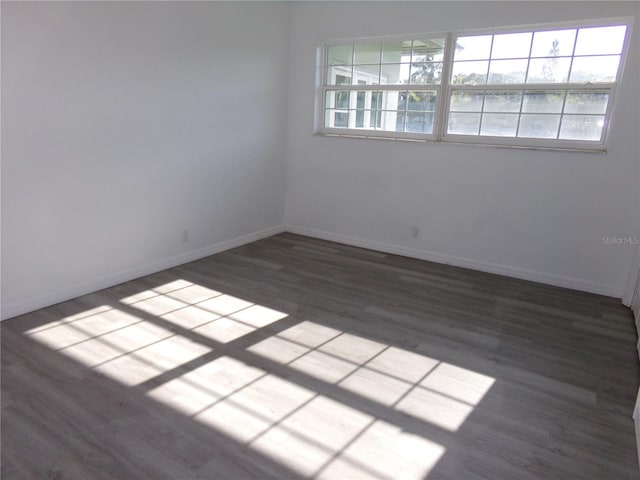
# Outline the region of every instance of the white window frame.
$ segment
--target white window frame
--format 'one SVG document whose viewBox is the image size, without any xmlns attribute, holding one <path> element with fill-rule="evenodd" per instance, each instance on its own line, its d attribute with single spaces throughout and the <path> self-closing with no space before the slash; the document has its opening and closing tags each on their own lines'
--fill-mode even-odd
<svg viewBox="0 0 640 480">
<path fill-rule="evenodd" d="M 325 127 L 325 103 L 326 95 L 336 91 L 348 91 L 356 93 L 356 95 L 350 95 L 350 102 L 349 109 L 355 110 L 355 105 L 357 92 L 367 92 L 367 100 L 370 104 L 371 92 L 436 92 L 436 98 L 440 99 L 443 94 L 443 80 L 438 84 L 416 84 L 378 85 L 374 84 L 358 85 L 335 85 L 327 82 L 328 67 L 327 56 L 328 48 L 333 45 L 352 43 L 363 43 L 374 42 L 378 43 L 407 40 L 420 41 L 426 41 L 438 38 L 445 38 L 445 42 L 449 42 L 446 34 L 440 33 L 430 34 L 407 35 L 338 40 L 325 43 L 320 48 L 320 60 L 319 67 L 322 72 L 320 76 L 321 80 L 317 102 L 317 109 L 319 114 L 316 133 L 325 135 L 338 136 L 349 136 L 403 140 L 433 141 L 437 140 L 436 132 L 441 129 L 438 123 L 441 116 L 437 110 L 434 115 L 433 134 L 410 132 L 399 132 L 387 130 L 373 130 L 365 128 L 355 128 L 350 120 L 349 128 L 335 127 Z M 436 110 L 442 102 L 437 100 Z M 445 73 L 443 64 L 442 79 Z"/>
<path fill-rule="evenodd" d="M 452 32 L 440 32 L 425 34 L 412 34 L 337 40 L 325 43 L 319 47 L 319 69 L 316 105 L 316 134 L 331 136 L 423 141 L 429 143 L 445 143 L 560 150 L 594 151 L 601 152 L 606 151 L 607 141 L 611 131 L 612 115 L 617 103 L 616 91 L 621 81 L 628 54 L 633 25 L 633 17 L 617 17 L 613 18 L 493 28 Z M 627 29 L 616 77 L 614 82 L 531 83 L 464 85 L 452 85 L 452 70 L 457 38 L 465 36 L 548 31 L 564 29 L 613 26 L 625 24 Z M 447 133 L 452 94 L 458 91 L 501 92 L 515 91 L 540 92 L 558 91 L 563 92 L 603 92 L 609 96 L 600 140 L 577 140 L 530 138 L 510 136 L 466 135 Z M 328 62 L 327 57 L 328 48 L 332 45 L 350 43 L 391 42 L 401 40 L 425 40 L 445 37 L 445 43 L 442 74 L 440 84 L 419 85 L 415 84 L 379 85 L 332 85 L 327 83 Z M 362 128 L 325 127 L 325 99 L 328 92 L 337 90 L 354 92 L 393 91 L 436 91 L 436 112 L 434 116 L 433 133 L 400 132 Z M 575 58 L 575 46 L 570 58 Z M 356 95 L 351 95 L 352 102 Z"/>
</svg>

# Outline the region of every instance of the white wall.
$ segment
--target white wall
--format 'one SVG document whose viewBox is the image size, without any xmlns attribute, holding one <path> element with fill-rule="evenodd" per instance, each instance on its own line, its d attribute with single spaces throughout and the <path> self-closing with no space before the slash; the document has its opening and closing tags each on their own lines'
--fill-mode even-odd
<svg viewBox="0 0 640 480">
<path fill-rule="evenodd" d="M 619 98 L 607 155 L 514 150 L 320 137 L 312 135 L 316 45 L 330 38 L 473 28 L 638 14 L 638 2 L 549 3 L 375 2 L 224 3 L 152 2 L 2 2 L 2 319 L 280 231 L 283 220 L 292 231 L 618 296 L 622 294 L 633 251 L 632 246 L 602 246 L 602 237 L 636 235 L 640 230 L 638 214 L 639 170 L 638 25 Z M 421 228 L 421 238 L 410 238 L 414 225 Z M 189 229 L 189 241 L 183 242 L 183 229 Z"/>
<path fill-rule="evenodd" d="M 638 70 L 640 24 L 636 28 L 618 99 L 607 154 L 573 153 L 338 138 L 313 136 L 315 60 L 316 46 L 323 41 L 338 38 L 480 28 L 632 15 L 639 15 L 639 2 L 494 2 L 388 2 L 301 2 L 293 5 L 291 16 L 289 115 L 288 119 L 286 224 L 294 231 L 340 241 L 615 296 L 622 296 L 633 252 L 633 245 L 602 245 L 602 237 L 631 237 L 639 232 L 638 203 L 639 177 L 638 146 L 639 119 Z M 421 238 L 411 238 L 413 226 L 421 228 Z"/>
<path fill-rule="evenodd" d="M 2 2 L 2 318 L 7 317 L 139 276 L 278 231 L 284 215 L 284 147 L 286 104 L 288 5 L 282 3 L 92 2 Z M 188 242 L 183 242 L 183 229 L 189 229 Z"/>
</svg>

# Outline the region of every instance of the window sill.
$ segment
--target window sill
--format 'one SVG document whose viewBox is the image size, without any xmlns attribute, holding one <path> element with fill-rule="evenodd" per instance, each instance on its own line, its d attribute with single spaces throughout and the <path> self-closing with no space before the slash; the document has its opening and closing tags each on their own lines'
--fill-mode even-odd
<svg viewBox="0 0 640 480">
<path fill-rule="evenodd" d="M 428 138 L 370 135 L 365 133 L 354 133 L 350 132 L 338 133 L 331 131 L 317 131 L 312 135 L 320 137 L 335 137 L 349 139 L 360 139 L 407 142 L 414 143 L 421 143 L 443 145 L 453 145 L 471 147 L 482 147 L 508 149 L 545 151 L 558 152 L 601 154 L 607 154 L 606 147 L 599 145 L 595 147 L 557 146 L 531 145 L 524 145 L 493 143 L 488 139 L 484 142 L 478 142 L 454 140 L 439 140 Z"/>
</svg>

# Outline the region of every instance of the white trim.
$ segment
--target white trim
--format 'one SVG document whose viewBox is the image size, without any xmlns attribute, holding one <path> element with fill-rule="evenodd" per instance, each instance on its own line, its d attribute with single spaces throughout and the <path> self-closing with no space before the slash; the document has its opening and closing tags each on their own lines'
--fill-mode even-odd
<svg viewBox="0 0 640 480">
<path fill-rule="evenodd" d="M 562 151 L 567 150 L 573 151 L 602 153 L 607 151 L 605 145 L 599 141 L 588 141 L 538 138 L 524 137 L 512 137 L 506 136 L 502 137 L 483 135 L 468 135 L 448 133 L 443 134 L 443 143 L 450 143 L 512 147 L 522 147 L 534 149 L 546 149 Z M 605 121 L 608 120 L 605 116 Z"/>
<path fill-rule="evenodd" d="M 624 292 L 624 287 L 614 287 L 610 285 L 587 281 L 573 277 L 561 276 L 487 262 L 483 262 L 461 257 L 380 242 L 309 228 L 291 225 L 280 225 L 214 244 L 189 252 L 122 271 L 95 278 L 89 281 L 76 284 L 32 298 L 2 306 L 1 321 L 107 288 L 128 281 L 161 271 L 282 233 L 287 232 L 402 256 L 444 264 L 531 281 L 544 284 L 592 293 L 621 298 Z"/>
<path fill-rule="evenodd" d="M 486 91 L 494 91 L 498 92 L 509 91 L 536 91 L 545 92 L 551 90 L 556 90 L 560 91 L 565 90 L 593 90 L 597 91 L 602 90 L 611 90 L 616 84 L 616 82 L 580 83 L 573 82 L 569 83 L 555 82 L 557 83 L 525 83 L 501 84 L 491 83 L 470 85 L 454 84 L 450 85 L 452 91 L 478 91 L 483 94 Z"/>
<path fill-rule="evenodd" d="M 0 321 L 91 293 L 128 281 L 147 275 L 171 268 L 237 247 L 284 232 L 285 228 L 279 225 L 238 237 L 213 244 L 202 248 L 138 266 L 133 268 L 97 277 L 90 280 L 72 285 L 34 297 L 8 304 L 2 305 Z"/>
<path fill-rule="evenodd" d="M 557 22 L 549 22 L 529 24 L 523 24 L 515 26 L 511 26 L 491 27 L 475 29 L 466 29 L 462 31 L 456 31 L 456 38 L 463 36 L 474 36 L 484 34 L 526 33 L 532 30 L 541 31 L 553 31 L 558 29 L 585 28 L 604 26 L 635 21 L 635 15 L 599 18 L 593 18 L 569 20 Z"/>
<path fill-rule="evenodd" d="M 625 290 L 622 296 L 622 303 L 626 306 L 631 307 L 636 289 L 638 285 L 638 281 L 640 278 L 640 247 L 636 246 L 633 257 L 632 258 L 626 286 L 625 285 Z"/>
<path fill-rule="evenodd" d="M 378 251 L 398 255 L 490 273 L 516 278 L 549 285 L 613 297 L 621 298 L 624 288 L 602 283 L 593 282 L 573 277 L 551 274 L 494 263 L 478 261 L 467 258 L 449 255 L 426 250 L 410 248 L 402 246 L 369 240 L 361 238 L 293 225 L 286 225 L 285 230 L 292 233 Z"/>
<path fill-rule="evenodd" d="M 406 91 L 415 92 L 432 92 L 437 94 L 439 91 L 439 84 L 408 84 L 399 86 L 394 84 L 385 84 L 381 85 L 373 84 L 365 84 L 347 85 L 332 84 L 324 86 L 327 92 L 336 91 L 353 91 L 357 92 L 362 91 L 385 92 L 397 92 L 401 93 Z M 324 107 L 331 109 L 341 109 L 336 107 Z"/>
<path fill-rule="evenodd" d="M 457 141 L 453 141 L 439 142 L 435 140 L 425 138 L 390 136 L 380 136 L 358 133 L 344 133 L 345 129 L 340 129 L 340 133 L 319 131 L 312 134 L 321 137 L 338 137 L 348 139 L 368 139 L 390 141 L 401 141 L 427 143 L 441 145 L 454 145 L 466 147 L 495 148 L 525 150 L 538 150 L 559 152 L 566 153 L 581 153 L 603 155 L 607 153 L 607 149 L 585 149 L 574 146 L 570 147 L 547 146 L 541 145 L 536 146 L 530 145 L 500 144 L 490 142 L 480 143 Z"/>
<path fill-rule="evenodd" d="M 634 426 L 636 441 L 636 447 L 639 464 L 640 462 L 640 414 L 639 416 L 640 408 L 640 389 L 639 389 L 636 400 L 632 415 Z"/>
<path fill-rule="evenodd" d="M 373 130 L 350 128 L 323 128 L 318 130 L 317 135 L 324 136 L 341 136 L 363 138 L 378 138 L 390 140 L 412 140 L 426 142 L 436 143 L 436 137 L 431 134 L 427 134 L 412 132 L 397 132 L 389 130 L 380 130 L 382 129 Z"/>
<path fill-rule="evenodd" d="M 636 16 L 630 15 L 622 16 L 599 18 L 579 18 L 572 20 L 565 20 L 556 22 L 530 23 L 508 26 L 474 28 L 466 29 L 459 31 L 452 31 L 457 36 L 472 36 L 482 34 L 490 34 L 513 33 L 527 32 L 533 29 L 540 31 L 550 31 L 565 28 L 581 28 L 595 27 L 610 24 L 629 22 L 633 22 Z M 409 37 L 414 38 L 418 40 L 442 36 L 452 32 L 450 30 L 440 30 L 426 33 L 424 32 L 409 32 L 401 34 L 393 34 L 370 36 L 348 37 L 333 38 L 322 43 L 324 45 L 331 45 L 348 43 L 369 42 L 390 42 L 396 40 L 405 40 Z"/>
</svg>

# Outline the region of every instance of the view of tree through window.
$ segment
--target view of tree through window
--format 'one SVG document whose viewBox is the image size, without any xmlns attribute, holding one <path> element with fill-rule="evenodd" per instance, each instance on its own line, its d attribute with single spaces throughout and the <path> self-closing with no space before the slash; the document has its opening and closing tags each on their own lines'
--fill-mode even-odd
<svg viewBox="0 0 640 480">
<path fill-rule="evenodd" d="M 352 134 L 448 141 L 470 141 L 476 143 L 505 143 L 517 145 L 576 147 L 604 144 L 614 91 L 623 59 L 627 24 L 597 26 L 592 25 L 567 28 L 545 28 L 489 34 L 448 34 L 420 38 L 333 44 L 325 47 L 324 111 L 321 131 L 328 133 L 347 131 Z"/>
</svg>

